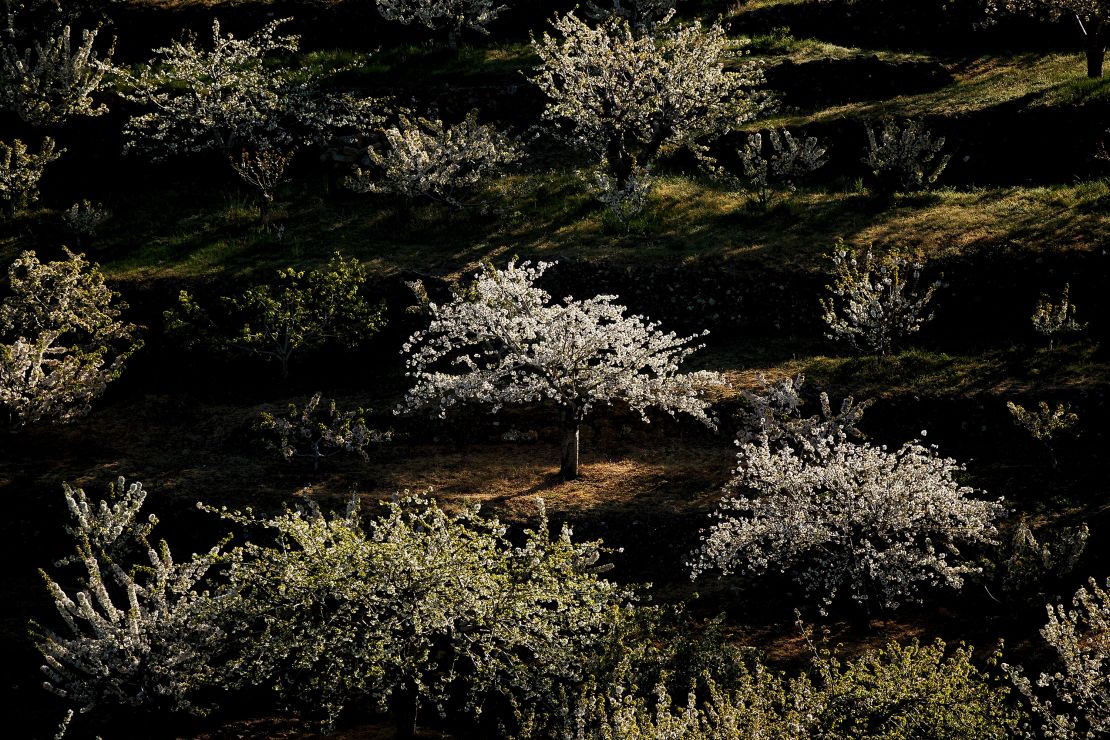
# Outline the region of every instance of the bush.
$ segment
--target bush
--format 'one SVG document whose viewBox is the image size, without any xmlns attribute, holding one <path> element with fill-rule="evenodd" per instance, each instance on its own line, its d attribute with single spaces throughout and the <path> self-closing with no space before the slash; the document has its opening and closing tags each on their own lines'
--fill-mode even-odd
<svg viewBox="0 0 1110 740">
<path fill-rule="evenodd" d="M 821 146 L 815 137 L 797 138 L 788 130 L 778 131 L 773 129 L 767 134 L 773 152 L 769 158 L 764 156 L 763 135 L 759 133 L 749 135 L 744 148 L 740 153 L 744 174 L 762 206 L 766 207 L 771 203 L 775 191 L 781 188 L 793 192 L 798 181 L 826 164 L 826 148 Z"/>
<path fill-rule="evenodd" d="M 500 522 L 479 518 L 474 508 L 452 516 L 427 499 L 412 498 L 390 503 L 385 513 L 362 526 L 354 498 L 345 516 L 326 517 L 314 506 L 262 521 L 240 515 L 230 515 L 248 526 L 261 525 L 279 536 L 278 546 L 245 545 L 228 553 L 228 595 L 218 603 L 223 617 L 239 627 L 228 646 L 235 657 L 219 669 L 223 680 L 232 686 L 272 685 L 289 703 L 321 710 L 329 727 L 347 704 L 369 702 L 381 709 L 393 708 L 403 726 L 414 721 L 418 708 L 427 707 L 444 716 L 451 707 L 475 718 L 487 707 L 548 707 L 562 687 L 583 684 L 589 660 L 632 604 L 633 592 L 598 576 L 599 543 L 575 543 L 568 528 L 551 538 L 545 517 L 515 545 Z"/>
<path fill-rule="evenodd" d="M 60 126 L 76 115 L 97 116 L 107 113 L 107 105 L 94 103 L 93 96 L 105 87 L 105 77 L 112 70 L 111 57 L 114 52 L 114 42 L 101 59 L 92 51 L 99 29 L 83 30 L 80 47 L 72 50 L 71 29 L 66 25 L 57 36 L 35 44 L 22 52 L 11 43 L 0 45 L 0 104 L 12 110 L 26 123 L 37 126 Z"/>
<path fill-rule="evenodd" d="M 298 50 L 298 37 L 278 34 L 280 26 L 290 19 L 278 19 L 270 22 L 245 40 L 222 34 L 218 20 L 213 23 L 211 49 L 199 48 L 192 37 L 154 51 L 159 56 L 136 76 L 127 76 L 126 98 L 151 110 L 132 117 L 125 126 L 126 150 L 148 151 L 155 160 L 178 155 L 214 150 L 228 154 L 245 149 L 286 151 L 298 145 L 326 142 L 338 129 L 361 129 L 377 121 L 372 101 L 322 93 L 315 78 L 305 80 L 288 65 L 272 63 L 282 54 Z"/>
<path fill-rule="evenodd" d="M 973 489 L 957 484 L 956 476 L 963 470 L 954 460 L 939 457 L 934 450 L 910 442 L 893 453 L 882 447 L 848 441 L 844 432 L 839 429 L 821 439 L 773 448 L 769 438 L 741 444 L 736 471 L 710 527 L 690 564 L 693 579 L 710 570 L 762 574 L 769 571 L 790 572 L 808 596 L 818 599 L 822 613 L 843 593 L 869 611 L 873 603 L 890 610 L 905 602 L 921 600 L 920 590 L 929 586 L 962 587 L 966 575 L 980 572 L 958 548 L 995 544 L 996 522 L 1005 511 L 1001 503 L 972 498 Z"/>
<path fill-rule="evenodd" d="M 391 433 L 372 430 L 366 426 L 362 409 L 346 412 L 340 412 L 334 399 L 322 407 L 323 401 L 320 393 L 315 393 L 300 410 L 295 404 L 290 404 L 286 417 L 277 417 L 267 411 L 261 414 L 257 428 L 264 433 L 267 447 L 278 452 L 283 459 L 290 462 L 296 458 L 310 458 L 313 462 L 313 468 L 317 470 L 323 460 L 344 452 L 356 454 L 364 460 L 369 459 L 365 449 L 371 444 L 384 442 L 391 437 Z"/>
<path fill-rule="evenodd" d="M 433 30 L 444 28 L 447 32 L 448 44 L 451 49 L 457 48 L 460 35 L 464 29 L 469 29 L 488 35 L 487 25 L 495 20 L 508 7 L 504 5 L 497 5 L 494 0 L 376 0 L 379 11 L 384 18 L 407 25 L 417 23 Z"/>
<path fill-rule="evenodd" d="M 57 151 L 53 140 L 46 136 L 38 154 L 31 153 L 23 142 L 17 139 L 10 145 L 0 140 L 0 202 L 9 214 L 13 214 L 37 201 L 39 196 L 38 186 L 47 165 L 56 160 L 64 153 L 64 149 Z"/>
<path fill-rule="evenodd" d="M 1076 307 L 1070 300 L 1070 284 L 1065 284 L 1060 301 L 1056 303 L 1052 302 L 1047 294 L 1043 294 L 1035 307 L 1031 320 L 1035 331 L 1049 339 L 1049 346 L 1051 349 L 1057 336 L 1078 333 L 1086 329 L 1086 324 L 1076 321 Z"/>
<path fill-rule="evenodd" d="M 690 683 L 684 704 L 675 705 L 670 690 L 660 683 L 649 696 L 629 685 L 593 684 L 570 705 L 561 737 L 577 740 L 657 740 L 733 740 L 737 738 L 882 738 L 886 740 L 910 740 L 916 738 L 999 740 L 1016 736 L 1024 715 L 1012 705 L 1010 691 L 997 676 L 972 664 L 972 650 L 961 645 L 949 653 L 942 641 L 928 646 L 891 644 L 844 664 L 826 649 L 815 654 L 811 671 L 789 678 L 757 663 L 725 683 L 706 675 Z M 998 653 L 989 657 L 988 666 L 997 663 Z"/>
<path fill-rule="evenodd" d="M 99 228 L 111 218 L 111 212 L 101 204 L 95 204 L 86 199 L 74 204 L 62 214 L 65 223 L 77 238 L 78 243 L 95 237 Z"/>
<path fill-rule="evenodd" d="M 885 356 L 904 338 L 920 330 L 922 326 L 933 318 L 933 314 L 926 312 L 937 288 L 942 284 L 938 281 L 929 284 L 922 293 L 919 287 L 922 264 L 911 263 L 907 258 L 896 252 L 876 258 L 870 248 L 860 256 L 855 251 L 844 248 L 842 241 L 831 258 L 834 269 L 834 282 L 826 287 L 832 296 L 821 300 L 824 320 L 831 329 L 828 339 L 846 339 L 856 351 L 871 352 Z"/>
<path fill-rule="evenodd" d="M 142 345 L 135 339 L 136 327 L 119 319 L 126 305 L 117 301 L 118 295 L 107 287 L 98 267 L 65 249 L 66 260 L 42 263 L 33 252 L 24 252 L 8 269 L 11 294 L 0 306 L 0 405 L 6 408 L 15 427 L 39 421 L 67 422 L 89 412 L 91 404 L 122 371 L 126 359 Z"/>
<path fill-rule="evenodd" d="M 77 589 L 68 591 L 43 572 L 47 587 L 66 628 L 58 632 L 32 624 L 38 648 L 44 658 L 45 688 L 77 705 L 82 712 L 111 705 L 154 707 L 177 710 L 194 710 L 190 694 L 207 681 L 207 658 L 224 637 L 202 614 L 208 597 L 199 587 L 214 562 L 216 550 L 183 563 L 175 563 L 165 542 L 153 546 L 148 538 L 157 521 L 152 515 L 145 523 L 138 518 L 147 493 L 138 482 L 127 486 L 121 477 L 95 509 L 82 490 L 65 486 L 66 502 L 76 523 L 67 529 L 75 544 L 75 554 L 58 565 L 79 564 L 84 569 L 77 578 Z M 146 557 L 145 564 L 131 557 L 137 552 Z"/>
<path fill-rule="evenodd" d="M 1016 667 L 1007 667 L 1016 686 L 1029 702 L 1041 726 L 1042 737 L 1060 739 L 1106 737 L 1110 730 L 1110 592 L 1110 582 L 1104 589 L 1092 578 L 1087 587 L 1078 589 L 1073 598 L 1071 611 L 1063 605 L 1047 606 L 1048 622 L 1040 633 L 1056 652 L 1057 670 L 1040 674 L 1035 684 Z"/>
<path fill-rule="evenodd" d="M 394 193 L 410 201 L 427 198 L 445 203 L 453 207 L 462 207 L 465 192 L 504 167 L 520 160 L 520 153 L 517 141 L 492 127 L 477 123 L 477 111 L 471 111 L 462 122 L 449 126 L 437 119 L 412 119 L 402 116 L 398 126 L 384 129 L 385 151 L 381 153 L 372 148 L 367 151 L 374 169 L 365 171 L 358 169 L 347 181 L 348 187 L 357 192 Z"/>
<path fill-rule="evenodd" d="M 903 128 L 892 120 L 883 121 L 882 129 L 878 137 L 870 124 L 866 128 L 869 146 L 867 154 L 861 161 L 869 168 L 877 188 L 883 195 L 898 192 L 914 192 L 926 189 L 936 181 L 945 169 L 950 159 L 950 155 L 938 156 L 946 143 L 943 137 L 934 139 L 932 133 L 919 121 L 906 121 Z"/>
<path fill-rule="evenodd" d="M 224 297 L 215 317 L 197 303 L 187 291 L 181 291 L 177 308 L 166 312 L 165 317 L 168 331 L 179 334 L 190 347 L 202 346 L 221 351 L 238 351 L 277 360 L 283 377 L 288 377 L 290 360 L 301 350 L 317 348 L 330 341 L 353 347 L 380 329 L 384 323 L 384 303 L 374 307 L 359 294 L 367 278 L 365 268 L 355 259 L 345 260 L 337 253 L 325 268 L 310 270 L 285 269 L 278 272 L 275 283 L 258 285 L 248 289 L 239 296 Z"/>
</svg>

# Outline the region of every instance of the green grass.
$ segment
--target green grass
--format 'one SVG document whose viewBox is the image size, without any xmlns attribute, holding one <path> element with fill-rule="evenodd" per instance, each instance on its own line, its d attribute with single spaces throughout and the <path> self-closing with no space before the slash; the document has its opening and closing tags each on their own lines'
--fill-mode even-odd
<svg viewBox="0 0 1110 740">
<path fill-rule="evenodd" d="M 1000 106 L 1011 106 L 1017 109 L 1075 105 L 1110 100 L 1110 77 L 1092 81 L 1086 77 L 1081 56 L 1077 54 L 1058 54 L 1042 55 L 1025 54 L 1005 57 L 994 56 L 963 60 L 942 60 L 953 74 L 954 82 L 931 92 L 831 106 L 814 112 L 779 114 L 760 121 L 755 125 L 796 126 L 842 119 L 872 119 L 882 117 L 964 116 Z"/>
<path fill-rule="evenodd" d="M 454 212 L 434 204 L 420 205 L 403 217 L 391 199 L 330 191 L 320 182 L 300 182 L 282 191 L 273 215 L 285 228 L 280 240 L 274 230 L 260 227 L 255 200 L 229 180 L 224 188 L 197 188 L 185 182 L 158 192 L 133 192 L 106 203 L 116 215 L 87 250 L 116 278 L 187 277 L 268 269 L 293 262 L 326 260 L 336 249 L 364 260 L 375 273 L 388 274 L 405 269 L 453 272 L 468 269 L 484 258 L 504 259 L 513 254 L 603 259 L 618 262 L 742 259 L 769 266 L 807 270 L 823 267 L 823 256 L 839 237 L 854 245 L 897 245 L 925 257 L 938 257 L 1007 243 L 1034 250 L 1088 249 L 1100 247 L 1110 235 L 1110 180 L 1035 188 L 999 187 L 939 191 L 885 201 L 845 188 L 806 190 L 783 196 L 766 212 L 755 205 L 747 194 L 729 191 L 703 180 L 679 176 L 662 177 L 647 214 L 630 234 L 615 229 L 573 170 L 554 170 L 506 177 L 486 192 L 492 212 Z M 34 246 L 18 222 L 0 244 L 4 257 Z M 26 218 L 59 222 L 61 213 L 42 210 Z"/>
</svg>

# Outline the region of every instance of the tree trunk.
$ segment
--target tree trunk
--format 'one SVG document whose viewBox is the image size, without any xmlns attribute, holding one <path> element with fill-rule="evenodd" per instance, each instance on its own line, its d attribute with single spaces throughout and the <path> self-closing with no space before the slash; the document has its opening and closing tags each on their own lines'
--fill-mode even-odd
<svg viewBox="0 0 1110 740">
<path fill-rule="evenodd" d="M 406 681 L 406 689 L 398 692 L 395 708 L 395 737 L 400 738 L 414 738 L 416 734 L 416 726 L 418 714 L 418 692 L 410 683 Z"/>
<path fill-rule="evenodd" d="M 1086 51 L 1087 71 L 1087 77 L 1094 79 L 1103 77 L 1105 51 L 1105 47 L 1100 33 L 1089 43 Z"/>
<path fill-rule="evenodd" d="M 579 458 L 579 423 L 572 416 L 564 412 L 564 418 L 562 427 L 563 435 L 561 450 L 561 476 L 564 482 L 578 478 Z"/>
</svg>

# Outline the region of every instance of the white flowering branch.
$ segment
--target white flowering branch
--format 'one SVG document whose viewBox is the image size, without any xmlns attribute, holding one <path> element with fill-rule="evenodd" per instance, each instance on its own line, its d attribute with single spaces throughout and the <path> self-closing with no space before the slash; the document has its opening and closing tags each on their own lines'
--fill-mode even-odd
<svg viewBox="0 0 1110 740">
<path fill-rule="evenodd" d="M 551 402 L 559 409 L 563 431 L 562 475 L 568 479 L 578 476 L 578 427 L 595 406 L 622 402 L 648 420 L 647 409 L 658 408 L 672 415 L 684 413 L 715 429 L 716 421 L 710 414 L 705 389 L 725 384 L 717 372 L 680 373 L 678 369 L 683 360 L 700 348 L 690 338 L 660 331 L 657 324 L 639 316 L 626 316 L 626 307 L 614 304 L 615 296 L 602 295 L 582 301 L 567 297 L 562 304 L 552 304 L 550 295 L 534 284 L 552 264 L 510 263 L 504 271 L 485 265 L 468 291 L 445 305 L 430 304 L 431 326 L 412 335 L 404 346 L 410 376 L 417 380 L 398 412 L 434 407 L 442 418 L 450 408 L 465 403 L 482 403 L 497 412 L 503 405 Z"/>
</svg>

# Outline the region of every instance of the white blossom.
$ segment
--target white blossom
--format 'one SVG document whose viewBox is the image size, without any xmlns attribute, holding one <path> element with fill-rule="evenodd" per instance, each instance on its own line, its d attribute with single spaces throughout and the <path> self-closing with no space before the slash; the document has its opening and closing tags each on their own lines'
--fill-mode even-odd
<svg viewBox="0 0 1110 740">
<path fill-rule="evenodd" d="M 869 146 L 866 156 L 860 160 L 869 168 L 879 189 L 884 193 L 921 191 L 934 184 L 946 167 L 951 155 L 938 156 L 946 143 L 943 137 L 934 139 L 932 133 L 919 121 L 908 121 L 902 126 L 892 120 L 885 120 L 878 136 L 869 123 L 866 128 Z"/>
<path fill-rule="evenodd" d="M 1074 596 L 1070 610 L 1061 604 L 1047 606 L 1048 622 L 1040 632 L 1056 653 L 1057 667 L 1054 671 L 1040 673 L 1036 685 L 1017 668 L 1006 666 L 1017 687 L 1030 703 L 1035 714 L 1041 721 L 1041 735 L 1052 740 L 1094 739 L 1110 735 L 1110 592 L 1110 581 L 1104 588 L 1092 577 L 1087 587 L 1079 589 Z"/>
<path fill-rule="evenodd" d="M 37 126 L 60 126 L 76 115 L 98 116 L 108 111 L 106 105 L 94 103 L 93 96 L 105 87 L 105 77 L 112 70 L 111 61 L 115 43 L 99 59 L 93 50 L 99 28 L 82 31 L 80 46 L 72 49 L 71 30 L 67 25 L 56 36 L 36 41 L 32 47 L 21 51 L 12 43 L 0 44 L 0 104 L 14 111 L 24 122 Z"/>
<path fill-rule="evenodd" d="M 457 48 L 459 37 L 464 29 L 469 29 L 488 35 L 487 25 L 497 18 L 509 6 L 497 4 L 495 0 L 376 0 L 379 11 L 384 18 L 407 25 L 416 23 L 433 30 L 444 29 L 448 32 L 448 42 L 451 49 Z"/>
<path fill-rule="evenodd" d="M 621 189 L 636 170 L 651 165 L 659 155 L 688 146 L 703 154 L 699 140 L 719 134 L 752 118 L 760 108 L 762 99 L 751 90 L 763 81 L 762 70 L 754 63 L 733 64 L 726 72 L 730 41 L 720 24 L 704 28 L 698 23 L 657 30 L 653 35 L 638 36 L 627 21 L 613 18 L 594 29 L 571 12 L 551 21 L 557 36 L 546 33 L 531 43 L 542 62 L 533 81 L 548 98 L 543 118 L 556 125 L 564 139 L 605 165 Z"/>
<path fill-rule="evenodd" d="M 219 639 L 204 620 L 195 618 L 205 597 L 197 587 L 212 564 L 216 551 L 176 564 L 165 541 L 156 546 L 146 539 L 156 519 L 140 524 L 137 518 L 146 495 L 140 483 L 127 486 L 121 477 L 95 511 L 81 490 L 65 486 L 65 496 L 76 525 L 68 528 L 76 547 L 76 555 L 64 562 L 80 564 L 83 568 L 75 589 L 67 590 L 45 573 L 46 585 L 66 628 L 62 633 L 38 627 L 37 642 L 44 659 L 45 688 L 77 705 L 83 711 L 107 704 L 192 710 L 189 694 L 206 673 L 204 642 Z M 136 549 L 148 560 L 140 569 L 121 556 Z"/>
<path fill-rule="evenodd" d="M 0 306 L 0 395 L 0 406 L 7 408 L 14 424 L 21 425 L 44 420 L 67 422 L 88 412 L 91 404 L 122 371 L 125 360 L 142 345 L 134 337 L 136 327 L 118 319 L 125 306 L 117 302 L 118 295 L 105 286 L 104 279 L 95 265 L 91 266 L 82 257 L 66 250 L 66 260 L 42 264 L 33 252 L 24 252 L 10 267 L 8 273 L 12 293 Z"/>
<path fill-rule="evenodd" d="M 650 168 L 636 166 L 626 179 L 623 185 L 603 168 L 597 168 L 592 172 L 594 190 L 597 200 L 605 206 L 609 214 L 627 231 L 630 227 L 633 220 L 642 213 L 646 206 L 648 198 L 654 187 L 656 179 L 651 173 Z"/>
<path fill-rule="evenodd" d="M 47 165 L 61 157 L 65 150 L 57 150 L 53 139 L 45 137 L 38 153 L 31 153 L 20 139 L 15 139 L 11 145 L 0 140 L 0 202 L 10 214 L 34 203 L 38 198 L 38 186 Z"/>
<path fill-rule="evenodd" d="M 271 66 L 266 62 L 283 53 L 297 51 L 299 44 L 298 37 L 278 34 L 279 27 L 290 19 L 275 19 L 245 40 L 222 34 L 218 20 L 213 22 L 211 49 L 199 48 L 191 38 L 155 50 L 157 58 L 137 76 L 128 76 L 127 98 L 152 110 L 131 117 L 125 128 L 127 150 L 147 150 L 156 158 L 215 149 L 227 153 L 244 149 L 289 149 L 296 145 L 325 142 L 337 129 L 367 126 L 378 119 L 373 112 L 374 101 L 324 94 L 313 79 L 301 80 L 289 65 Z"/>
<path fill-rule="evenodd" d="M 459 124 L 448 125 L 437 119 L 401 117 L 398 125 L 381 130 L 385 141 L 384 153 L 372 147 L 368 151 L 373 168 L 365 171 L 358 169 L 347 181 L 348 187 L 357 192 L 395 193 L 411 200 L 427 197 L 457 207 L 463 206 L 463 191 L 496 173 L 502 168 L 519 160 L 521 155 L 517 141 L 492 127 L 478 122 L 477 111 L 471 111 Z"/>
<path fill-rule="evenodd" d="M 581 301 L 568 297 L 560 304 L 551 302 L 551 296 L 534 284 L 552 264 L 510 263 L 504 271 L 485 265 L 470 288 L 446 305 L 429 304 L 430 328 L 414 333 L 404 345 L 410 376 L 417 380 L 398 412 L 430 407 L 437 409 L 440 416 L 461 403 L 481 403 L 496 411 L 504 405 L 552 403 L 560 410 L 564 428 L 563 475 L 576 477 L 578 425 L 596 406 L 622 402 L 647 419 L 647 410 L 654 407 L 673 415 L 683 412 L 715 429 L 704 390 L 724 383 L 716 372 L 679 373 L 679 364 L 701 347 L 690 343 L 696 338 L 661 332 L 657 324 L 639 316 L 626 316 L 626 308 L 614 303 L 616 296 L 602 295 Z"/>
<path fill-rule="evenodd" d="M 838 596 L 847 595 L 866 607 L 874 603 L 888 609 L 919 599 L 922 588 L 938 586 L 961 588 L 964 576 L 980 571 L 963 556 L 957 547 L 995 544 L 995 522 L 1005 511 L 1000 503 L 972 498 L 973 490 L 955 481 L 963 467 L 923 446 L 911 442 L 894 452 L 870 444 L 851 442 L 842 434 L 834 434 L 803 450 L 786 445 L 774 449 L 768 439 L 741 444 L 736 472 L 691 564 L 693 578 L 713 569 L 724 574 L 790 572 L 808 595 L 819 600 L 823 612 Z"/>
<path fill-rule="evenodd" d="M 904 338 L 920 330 L 922 326 L 933 318 L 933 312 L 926 313 L 936 290 L 942 284 L 938 281 L 928 284 L 923 293 L 919 287 L 922 264 L 912 263 L 896 251 L 877 258 L 870 248 L 861 255 L 840 245 L 831 257 L 836 281 L 826 287 L 832 295 L 821 300 L 824 320 L 830 328 L 829 339 L 846 339 L 855 350 L 886 355 Z"/>
</svg>

